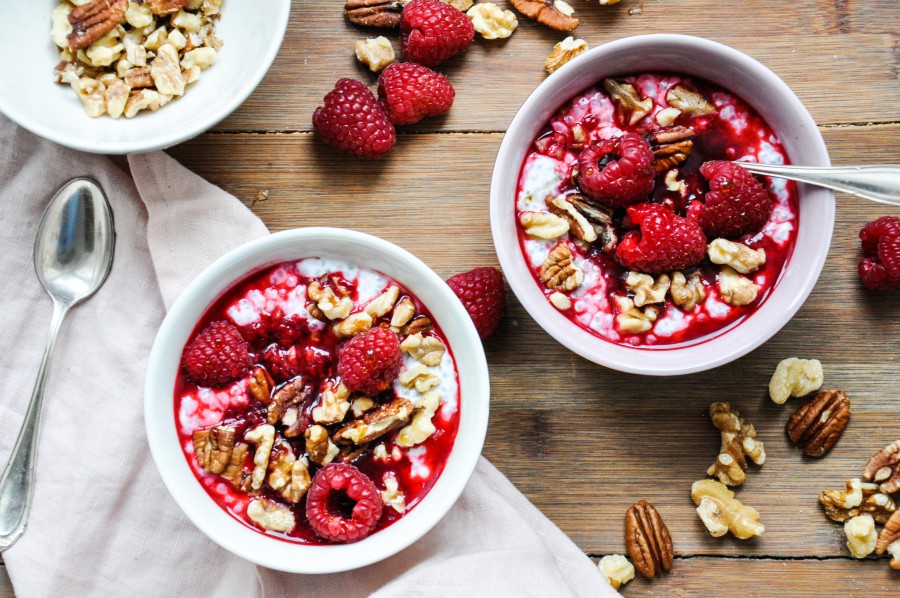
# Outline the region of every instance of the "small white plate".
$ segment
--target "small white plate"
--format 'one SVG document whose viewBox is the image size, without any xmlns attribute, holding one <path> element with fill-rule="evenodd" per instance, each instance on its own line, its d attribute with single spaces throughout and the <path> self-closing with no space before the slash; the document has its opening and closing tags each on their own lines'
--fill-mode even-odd
<svg viewBox="0 0 900 598">
<path fill-rule="evenodd" d="M 55 83 L 53 69 L 59 62 L 58 49 L 50 39 L 51 11 L 60 3 L 56 0 L 19 1 L 5 0 L 0 3 L 0 53 L 3 57 L 3 73 L 0 79 L 0 112 L 31 132 L 65 146 L 93 153 L 118 154 L 147 151 L 169 147 L 202 133 L 226 117 L 243 103 L 263 78 L 277 55 L 287 28 L 291 4 L 290 0 L 224 0 L 216 31 L 224 44 L 215 64 L 203 72 L 201 79 L 189 86 L 184 96 L 154 112 L 141 113 L 132 119 L 92 118 L 85 113 L 80 101 L 69 86 Z"/>
</svg>

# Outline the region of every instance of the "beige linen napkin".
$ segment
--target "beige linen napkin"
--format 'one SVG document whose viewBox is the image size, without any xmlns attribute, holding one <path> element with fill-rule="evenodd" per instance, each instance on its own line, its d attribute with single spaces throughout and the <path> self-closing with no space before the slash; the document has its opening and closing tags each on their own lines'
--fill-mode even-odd
<svg viewBox="0 0 900 598">
<path fill-rule="evenodd" d="M 236 245 L 268 233 L 262 223 L 234 198 L 192 174 L 161 152 L 129 157 L 131 177 L 103 157 L 73 152 L 35 137 L 0 116 L 0 312 L 2 316 L 0 379 L 0 467 L 7 462 L 24 414 L 49 326 L 51 305 L 33 271 L 31 255 L 37 224 L 48 200 L 65 179 L 90 174 L 105 188 L 113 208 L 117 234 L 115 261 L 107 283 L 91 300 L 72 310 L 61 334 L 46 393 L 37 464 L 37 484 L 27 532 L 3 557 L 18 598 L 57 596 L 292 596 L 492 596 L 616 596 L 592 562 L 483 458 L 461 498 L 443 521 L 411 547 L 381 563 L 347 573 L 323 576 L 291 575 L 261 568 L 234 556 L 211 542 L 185 518 L 163 486 L 149 454 L 142 421 L 143 382 L 150 347 L 165 311 L 191 279 L 216 258 Z"/>
</svg>

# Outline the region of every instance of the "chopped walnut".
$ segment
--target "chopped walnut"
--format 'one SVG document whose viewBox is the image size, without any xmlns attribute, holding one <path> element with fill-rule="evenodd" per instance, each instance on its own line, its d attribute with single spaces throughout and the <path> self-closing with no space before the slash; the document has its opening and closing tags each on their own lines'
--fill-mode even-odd
<svg viewBox="0 0 900 598">
<path fill-rule="evenodd" d="M 614 554 L 602 557 L 597 566 L 610 583 L 613 588 L 617 590 L 623 585 L 627 583 L 633 579 L 635 575 L 635 568 L 627 558 L 623 555 Z"/>
<path fill-rule="evenodd" d="M 666 107 L 656 113 L 655 120 L 660 126 L 667 127 L 672 125 L 680 115 L 682 111 L 677 108 L 671 107 Z"/>
<path fill-rule="evenodd" d="M 542 265 L 540 273 L 541 279 L 551 290 L 569 291 L 576 290 L 584 281 L 584 271 L 575 264 L 569 246 L 564 242 L 559 244 L 550 251 L 547 258 Z"/>
<path fill-rule="evenodd" d="M 801 397 L 821 388 L 824 380 L 822 365 L 818 360 L 808 360 L 793 358 L 788 358 L 779 363 L 769 383 L 769 395 L 776 404 L 784 404 L 789 397 Z"/>
<path fill-rule="evenodd" d="M 594 228 L 575 206 L 563 196 L 547 198 L 546 204 L 550 212 L 564 219 L 568 222 L 570 232 L 576 237 L 586 243 L 592 243 L 596 241 L 598 237 L 597 232 Z"/>
<path fill-rule="evenodd" d="M 452 6 L 461 12 L 465 12 L 473 6 L 475 0 L 440 0 L 443 2 Z"/>
<path fill-rule="evenodd" d="M 832 490 L 823 491 L 819 496 L 819 500 L 823 507 L 827 516 L 834 521 L 845 522 L 852 518 L 862 514 L 870 514 L 879 523 L 885 524 L 896 509 L 896 504 L 890 496 L 879 491 L 879 484 L 862 482 L 859 478 L 846 482 L 846 491 Z"/>
<path fill-rule="evenodd" d="M 413 414 L 410 424 L 402 428 L 397 435 L 396 444 L 403 447 L 411 447 L 420 444 L 429 438 L 437 430 L 431 421 L 439 406 L 442 398 L 439 392 L 433 390 L 424 394 Z"/>
<path fill-rule="evenodd" d="M 400 514 L 404 513 L 406 509 L 405 496 L 399 489 L 399 483 L 394 473 L 388 472 L 383 477 L 385 488 L 381 493 L 382 500 L 385 506 L 391 507 Z"/>
<path fill-rule="evenodd" d="M 743 244 L 727 240 L 723 238 L 716 238 L 708 245 L 708 254 L 711 261 L 715 264 L 729 266 L 736 271 L 742 274 L 746 274 L 754 272 L 767 261 L 764 249 L 755 250 Z"/>
<path fill-rule="evenodd" d="M 528 235 L 537 238 L 548 240 L 557 239 L 569 231 L 569 223 L 564 219 L 551 213 L 544 212 L 522 211 L 519 216 L 519 220 Z"/>
<path fill-rule="evenodd" d="M 371 72 L 379 72 L 387 66 L 395 61 L 395 53 L 390 41 L 383 35 L 373 39 L 360 40 L 355 43 L 355 53 L 358 60 L 369 67 Z"/>
<path fill-rule="evenodd" d="M 158 91 L 163 94 L 178 96 L 183 95 L 185 88 L 185 83 L 181 73 L 178 54 L 178 50 L 168 43 L 161 46 L 157 52 L 155 59 L 151 62 L 150 69 L 151 76 Z"/>
<path fill-rule="evenodd" d="M 266 530 L 286 533 L 292 531 L 296 524 L 296 522 L 293 512 L 287 507 L 279 504 L 265 497 L 255 499 L 250 502 L 247 508 L 247 515 L 252 521 L 261 527 Z"/>
<path fill-rule="evenodd" d="M 270 456 L 269 466 L 268 485 L 274 490 L 278 492 L 286 499 L 293 503 L 297 503 L 308 490 L 310 481 L 307 464 L 296 458 L 289 444 L 285 440 L 280 440 Z"/>
<path fill-rule="evenodd" d="M 675 304 L 684 311 L 689 312 L 696 308 L 694 307 L 706 299 L 706 290 L 701 278 L 699 271 L 695 271 L 687 279 L 682 272 L 673 272 L 670 290 L 670 294 Z"/>
<path fill-rule="evenodd" d="M 613 297 L 617 305 L 619 313 L 616 317 L 616 323 L 619 330 L 624 333 L 639 334 L 649 331 L 658 317 L 658 312 L 656 308 L 652 307 L 648 307 L 642 311 L 636 307 L 631 298 L 618 296 Z"/>
<path fill-rule="evenodd" d="M 106 110 L 105 86 L 100 82 L 87 76 L 80 79 L 76 80 L 71 83 L 71 87 L 75 91 L 87 114 L 91 117 L 98 117 L 103 115 Z"/>
<path fill-rule="evenodd" d="M 343 320 L 349 316 L 354 306 L 353 300 L 349 297 L 343 296 L 339 298 L 335 294 L 333 289 L 329 287 L 324 287 L 317 281 L 313 281 L 308 285 L 307 292 L 310 299 L 316 303 L 316 305 L 323 315 L 330 320 Z"/>
<path fill-rule="evenodd" d="M 762 442 L 756 440 L 756 430 L 752 425 L 746 424 L 738 411 L 732 409 L 728 403 L 717 402 L 712 404 L 710 408 L 710 414 L 713 424 L 721 433 L 721 445 L 720 452 L 715 463 L 707 470 L 707 475 L 715 477 L 724 484 L 731 486 L 742 485 L 746 479 L 747 457 L 754 463 L 758 465 L 764 464 L 766 457 L 765 449 Z"/>
<path fill-rule="evenodd" d="M 256 449 L 253 460 L 254 466 L 250 485 L 252 490 L 256 491 L 260 490 L 265 479 L 267 469 L 271 451 L 273 447 L 275 438 L 275 430 L 273 426 L 268 424 L 263 424 L 249 431 L 245 434 L 244 439 L 248 442 L 256 445 Z"/>
<path fill-rule="evenodd" d="M 664 183 L 668 191 L 675 192 L 682 196 L 684 196 L 686 192 L 686 185 L 684 181 L 679 179 L 679 171 L 676 169 L 668 170 L 664 178 Z"/>
<path fill-rule="evenodd" d="M 342 422 L 345 417 L 350 407 L 348 399 L 350 393 L 346 386 L 341 382 L 335 386 L 334 383 L 328 382 L 319 397 L 319 405 L 312 409 L 312 417 L 314 421 L 320 424 L 329 425 Z"/>
<path fill-rule="evenodd" d="M 332 330 L 338 338 L 349 338 L 365 332 L 372 328 L 373 321 L 373 317 L 364 311 L 353 314 L 333 325 Z"/>
<path fill-rule="evenodd" d="M 440 378 L 434 374 L 430 368 L 420 363 L 403 372 L 398 375 L 397 379 L 400 384 L 408 388 L 414 388 L 419 392 L 423 394 L 440 385 Z"/>
<path fill-rule="evenodd" d="M 112 118 L 117 119 L 124 113 L 127 102 L 130 95 L 130 87 L 117 78 L 106 87 L 105 95 L 106 111 Z"/>
<path fill-rule="evenodd" d="M 713 114 L 716 112 L 715 107 L 704 99 L 702 95 L 679 86 L 676 86 L 669 89 L 666 96 L 666 100 L 669 105 L 680 110 L 684 113 L 690 116 L 697 116 Z"/>
<path fill-rule="evenodd" d="M 847 546 L 854 558 L 861 559 L 867 557 L 875 551 L 877 539 L 878 535 L 875 528 L 875 522 L 872 516 L 867 514 L 855 516 L 844 524 L 844 531 L 847 538 Z"/>
<path fill-rule="evenodd" d="M 509 38 L 519 24 L 513 11 L 504 10 L 492 2 L 483 2 L 472 7 L 465 13 L 472 21 L 475 31 L 481 34 L 483 38 L 488 39 Z"/>
<path fill-rule="evenodd" d="M 414 318 L 403 328 L 402 333 L 408 335 L 420 333 L 424 335 L 430 332 L 433 328 L 433 324 L 429 317 L 424 315 L 419 315 Z"/>
<path fill-rule="evenodd" d="M 359 446 L 371 442 L 401 426 L 408 420 L 414 410 L 413 404 L 407 399 L 398 397 L 389 403 L 383 404 L 376 410 L 367 414 L 360 420 L 356 420 L 342 427 L 333 434 L 333 441 L 340 443 L 351 442 Z"/>
<path fill-rule="evenodd" d="M 764 526 L 759 522 L 760 514 L 754 509 L 745 505 L 734 497 L 734 493 L 723 484 L 714 480 L 705 479 L 694 483 L 691 490 L 691 498 L 697 506 L 697 513 L 712 536 L 717 537 L 724 535 L 730 531 L 734 536 L 740 539 L 746 539 L 761 535 L 765 530 Z"/>
<path fill-rule="evenodd" d="M 630 125 L 634 125 L 652 111 L 654 103 L 652 98 L 640 98 L 636 89 L 632 84 L 623 83 L 611 78 L 603 79 L 603 85 L 606 90 L 619 106 L 622 111 L 627 118 Z"/>
<path fill-rule="evenodd" d="M 355 419 L 362 417 L 367 412 L 371 410 L 375 407 L 375 403 L 373 399 L 368 397 L 362 396 L 354 399 L 351 403 L 350 409 Z"/>
<path fill-rule="evenodd" d="M 549 295 L 549 300 L 552 305 L 561 311 L 566 311 L 572 307 L 572 303 L 569 297 L 559 291 L 555 291 Z"/>
<path fill-rule="evenodd" d="M 378 318 L 384 316 L 391 311 L 396 303 L 399 296 L 399 287 L 392 285 L 390 287 L 370 301 L 366 306 L 364 310 L 373 320 Z"/>
<path fill-rule="evenodd" d="M 394 308 L 390 323 L 391 329 L 396 333 L 410 322 L 416 312 L 415 304 L 412 299 L 408 297 L 404 297 Z"/>
<path fill-rule="evenodd" d="M 742 276 L 729 266 L 723 266 L 718 277 L 718 289 L 724 301 L 733 306 L 743 306 L 752 303 L 757 297 L 759 290 L 759 286 L 749 279 Z"/>
<path fill-rule="evenodd" d="M 415 359 L 425 366 L 434 367 L 439 366 L 447 349 L 439 338 L 432 336 L 424 337 L 419 333 L 407 337 L 400 345 L 401 350 L 409 354 Z"/>
<path fill-rule="evenodd" d="M 374 447 L 373 452 L 373 460 L 385 463 L 389 461 L 390 456 L 387 452 L 385 445 L 382 443 L 380 443 Z"/>
<path fill-rule="evenodd" d="M 551 74 L 576 57 L 589 49 L 589 47 L 586 41 L 569 36 L 555 45 L 550 55 L 545 62 L 545 70 Z"/>
<path fill-rule="evenodd" d="M 333 461 L 339 452 L 338 447 L 334 444 L 329 436 L 328 432 L 323 426 L 315 425 L 307 429 L 305 433 L 305 441 L 306 451 L 310 460 L 317 465 L 323 466 Z"/>
<path fill-rule="evenodd" d="M 630 271 L 626 276 L 625 281 L 626 287 L 634 293 L 633 304 L 637 307 L 642 307 L 649 304 L 655 304 L 664 303 L 670 286 L 670 279 L 668 275 L 664 274 L 659 275 L 656 279 L 649 275 L 633 271 Z"/>
</svg>

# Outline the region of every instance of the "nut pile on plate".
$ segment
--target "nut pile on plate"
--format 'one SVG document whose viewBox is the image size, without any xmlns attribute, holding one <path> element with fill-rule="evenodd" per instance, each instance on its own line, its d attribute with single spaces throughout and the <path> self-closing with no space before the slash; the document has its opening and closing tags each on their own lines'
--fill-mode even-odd
<svg viewBox="0 0 900 598">
<path fill-rule="evenodd" d="M 89 116 L 132 117 L 145 110 L 154 111 L 185 94 L 187 87 L 199 79 L 203 71 L 214 63 L 223 42 L 214 33 L 223 0 L 63 0 L 52 12 L 51 40 L 60 48 L 60 62 L 55 69 L 56 82 L 71 85 Z"/>
</svg>

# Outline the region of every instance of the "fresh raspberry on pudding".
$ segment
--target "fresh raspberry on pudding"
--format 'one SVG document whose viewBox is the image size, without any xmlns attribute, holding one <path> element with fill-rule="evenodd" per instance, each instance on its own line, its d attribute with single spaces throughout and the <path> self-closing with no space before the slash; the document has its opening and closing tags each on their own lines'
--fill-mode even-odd
<svg viewBox="0 0 900 598">
<path fill-rule="evenodd" d="M 447 283 L 461 301 L 469 314 L 481 339 L 487 338 L 495 331 L 503 316 L 506 301 L 502 275 L 498 269 L 491 267 L 480 267 L 467 272 L 458 274 L 450 278 Z"/>
<path fill-rule="evenodd" d="M 865 257 L 859 262 L 858 273 L 865 287 L 871 290 L 887 290 L 900 287 L 900 218 L 889 216 L 884 216 L 867 224 L 861 229 L 859 234 L 863 251 Z"/>
<path fill-rule="evenodd" d="M 378 394 L 388 389 L 398 375 L 402 359 L 400 344 L 396 334 L 387 328 L 377 327 L 350 339 L 340 349 L 337 370 L 348 389 L 372 395 Z"/>
<path fill-rule="evenodd" d="M 403 8 L 400 21 L 401 35 L 401 51 L 407 60 L 431 67 L 467 49 L 474 39 L 474 27 L 471 20 L 463 13 L 450 5 L 438 0 L 414 0 Z"/>
<path fill-rule="evenodd" d="M 380 104 L 388 118 L 396 125 L 413 124 L 425 117 L 446 114 L 452 106 L 455 94 L 454 89 L 446 77 L 424 66 L 414 63 L 396 63 L 388 66 L 381 74 L 378 81 L 378 95 Z"/>
<path fill-rule="evenodd" d="M 709 182 L 709 190 L 705 195 L 702 207 L 692 206 L 691 213 L 698 221 L 706 234 L 712 237 L 735 237 L 760 230 L 768 220 L 772 210 L 773 202 L 766 188 L 751 173 L 735 163 L 723 161 L 709 161 L 700 166 L 700 172 Z"/>
<path fill-rule="evenodd" d="M 252 363 L 248 345 L 234 325 L 227 321 L 222 320 L 213 322 L 203 329 L 185 349 L 183 360 L 184 366 L 191 379 L 197 384 L 218 387 L 224 386 L 246 375 Z"/>
<path fill-rule="evenodd" d="M 646 199 L 653 189 L 655 172 L 653 165 L 653 156 L 649 143 L 637 135 L 631 133 L 627 133 L 619 137 L 598 141 L 585 148 L 578 157 L 578 186 L 586 195 L 611 207 L 623 207 Z"/>
<path fill-rule="evenodd" d="M 384 113 L 373 93 L 361 82 L 342 77 L 335 85 L 334 89 L 324 97 L 323 104 L 315 110 L 312 121 L 315 131 L 323 141 L 345 152 L 365 158 L 376 158 L 388 152 L 396 143 L 396 134 L 393 126 Z"/>
<path fill-rule="evenodd" d="M 673 212 L 658 204 L 641 204 L 627 208 L 628 216 L 632 222 L 640 227 L 640 231 L 631 231 L 624 236 L 616 250 L 616 257 L 621 264 L 630 269 L 646 273 L 668 272 L 691 267 L 700 263 L 706 254 L 707 240 L 700 226 L 694 221 L 678 216 Z"/>
<path fill-rule="evenodd" d="M 306 514 L 311 527 L 318 536 L 331 541 L 341 543 L 352 543 L 367 537 L 375 528 L 382 514 L 383 506 L 380 494 L 374 484 L 367 476 L 351 465 L 338 463 L 331 463 L 319 470 L 313 479 L 307 495 Z"/>
</svg>

